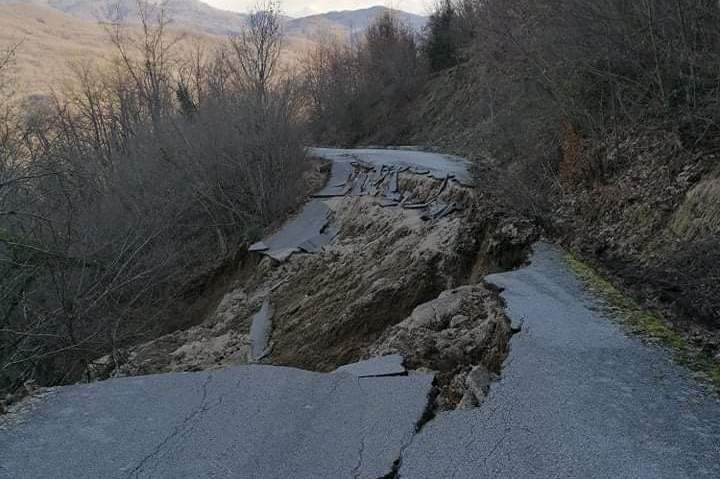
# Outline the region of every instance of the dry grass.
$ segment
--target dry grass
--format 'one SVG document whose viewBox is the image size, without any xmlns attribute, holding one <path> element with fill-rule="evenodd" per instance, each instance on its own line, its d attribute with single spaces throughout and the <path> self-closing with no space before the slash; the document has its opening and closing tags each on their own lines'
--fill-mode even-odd
<svg viewBox="0 0 720 479">
<path fill-rule="evenodd" d="M 97 23 L 74 17 L 46 7 L 23 4 L 0 5 L 0 48 L 22 42 L 14 61 L 14 92 L 21 97 L 38 94 L 47 94 L 71 77 L 70 64 L 78 62 L 93 62 L 112 57 L 115 52 L 114 48 L 102 26 Z M 284 68 L 291 68 L 299 62 L 303 54 L 315 45 L 315 41 L 293 35 L 286 40 L 281 61 Z M 210 47 L 218 45 L 224 41 L 223 37 L 191 31 L 176 30 L 175 34 L 182 34 L 188 47 L 198 43 Z M 182 45 L 178 50 L 187 50 Z"/>
<path fill-rule="evenodd" d="M 691 240 L 708 235 L 715 235 L 720 233 L 720 178 L 710 178 L 702 181 L 689 191 L 683 203 L 674 214 L 671 226 L 673 232 L 685 240 Z"/>
<path fill-rule="evenodd" d="M 29 5 L 2 5 L 0 9 L 0 45 L 10 45 L 22 41 L 14 63 L 14 77 L 16 84 L 16 93 L 23 95 L 46 93 L 69 75 L 68 64 L 73 61 L 100 58 L 112 54 L 112 46 L 101 27 L 95 24 L 71 17 L 47 8 Z"/>
<path fill-rule="evenodd" d="M 612 314 L 631 332 L 647 340 L 659 343 L 669 348 L 674 354 L 675 360 L 693 370 L 701 378 L 709 382 L 720 391 L 720 363 L 708 353 L 694 346 L 683 333 L 675 328 L 671 323 L 641 307 L 637 302 L 620 291 L 607 279 L 590 266 L 572 254 L 568 254 L 565 259 L 571 270 L 578 276 L 588 289 L 603 298 Z"/>
</svg>

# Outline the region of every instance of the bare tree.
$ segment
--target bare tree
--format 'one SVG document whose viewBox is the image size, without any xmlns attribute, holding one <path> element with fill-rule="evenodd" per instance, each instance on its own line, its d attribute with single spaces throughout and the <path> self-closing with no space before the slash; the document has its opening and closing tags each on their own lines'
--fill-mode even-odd
<svg viewBox="0 0 720 479">
<path fill-rule="evenodd" d="M 306 58 L 303 72 L 305 88 L 309 103 L 309 113 L 310 126 L 317 141 L 338 144 L 366 141 L 384 143 L 396 142 L 407 123 L 403 109 L 415 98 L 423 76 L 417 57 L 418 53 L 414 31 L 404 24 L 391 12 L 384 12 L 370 25 L 361 40 L 347 45 L 338 45 L 331 42 L 320 46 Z"/>
<path fill-rule="evenodd" d="M 106 29 L 119 57 L 119 62 L 134 83 L 143 105 L 152 119 L 153 127 L 158 128 L 164 113 L 169 110 L 169 105 L 172 100 L 172 93 L 170 73 L 173 47 L 182 39 L 182 35 L 175 34 L 167 31 L 171 20 L 168 15 L 167 1 L 156 3 L 146 0 L 137 0 L 137 19 L 141 28 L 141 35 L 136 36 L 129 32 L 124 14 L 118 4 L 115 15 L 106 24 Z"/>
<path fill-rule="evenodd" d="M 257 5 L 255 10 L 249 15 L 247 27 L 241 34 L 231 37 L 230 43 L 235 54 L 234 70 L 238 81 L 244 86 L 252 90 L 260 101 L 265 101 L 274 76 L 276 72 L 282 46 L 283 35 L 280 8 L 278 3 L 272 0 L 265 0 Z"/>
<path fill-rule="evenodd" d="M 4 84 L 3 80 L 14 58 L 17 51 L 21 44 L 21 42 L 18 42 L 3 51 L 0 51 L 0 90 L 3 88 Z"/>
<path fill-rule="evenodd" d="M 0 123 L 0 391 L 14 390 L 29 378 L 47 385 L 78 381 L 91 361 L 107 353 L 122 362 L 124 346 L 193 324 L 199 313 L 188 314 L 215 272 L 235 266 L 243 245 L 272 220 L 285 213 L 299 202 L 304 152 L 294 89 L 280 82 L 271 85 L 272 61 L 263 68 L 263 102 L 258 104 L 255 89 L 233 83 L 231 76 L 238 60 L 226 50 L 205 54 L 197 49 L 191 57 L 177 62 L 173 47 L 177 37 L 167 27 L 169 20 L 162 11 L 143 3 L 139 15 L 141 34 L 135 37 L 120 21 L 107 24 L 119 59 L 103 70 L 88 64 L 75 65 L 76 86 L 41 102 L 24 102 L 22 114 Z"/>
</svg>

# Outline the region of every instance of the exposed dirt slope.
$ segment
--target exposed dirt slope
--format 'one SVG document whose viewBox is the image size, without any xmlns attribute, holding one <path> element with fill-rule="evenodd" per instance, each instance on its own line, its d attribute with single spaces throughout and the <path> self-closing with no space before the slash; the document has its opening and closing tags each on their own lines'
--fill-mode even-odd
<svg viewBox="0 0 720 479">
<path fill-rule="evenodd" d="M 575 161 L 563 164 L 563 182 L 567 193 L 560 197 L 555 216 L 556 229 L 563 241 L 603 268 L 629 289 L 638 293 L 650 306 L 667 313 L 696 340 L 713 349 L 719 347 L 720 313 L 720 208 L 720 180 L 715 156 L 691 151 L 676 133 L 657 131 L 653 132 L 630 132 L 616 145 L 599 145 L 583 144 Z"/>
<path fill-rule="evenodd" d="M 477 197 L 470 188 L 406 171 L 397 175 L 400 188 L 409 206 L 433 198 L 459 207 L 455 212 L 431 217 L 426 210 L 397 205 L 385 207 L 383 198 L 371 194 L 349 195 L 328 200 L 334 224 L 339 233 L 335 241 L 317 254 L 295 254 L 283 263 L 260 255 L 249 258 L 235 284 L 201 325 L 165 337 L 131 350 L 115 373 L 128 374 L 213 368 L 249 361 L 251 316 L 268 300 L 274 310 L 270 354 L 263 361 L 318 371 L 331 371 L 339 366 L 374 355 L 402 352 L 411 368 L 437 370 L 441 407 L 476 404 L 482 391 L 482 381 L 466 379 L 471 372 L 475 378 L 489 378 L 498 371 L 506 353 L 511 330 L 495 291 L 479 282 L 484 274 L 520 264 L 536 234 L 529 222 L 505 219 L 479 207 Z M 358 166 L 353 176 L 354 184 L 366 184 L 368 171 Z"/>
<path fill-rule="evenodd" d="M 485 140 L 493 131 L 493 117 L 500 114 L 487 99 L 492 97 L 492 85 L 487 84 L 477 66 L 466 64 L 440 73 L 430 80 L 420 98 L 409 107 L 412 134 L 405 141 L 438 146 L 476 160 L 479 171 L 492 171 L 492 176 L 506 183 L 504 196 L 516 210 L 539 214 L 547 228 L 546 234 L 555 237 L 606 273 L 622 290 L 629 291 L 647 307 L 671 320 L 697 345 L 716 355 L 720 354 L 720 193 L 720 171 L 717 166 L 717 155 L 707 146 L 681 132 L 625 130 L 602 142 L 592 141 L 560 124 L 556 125 L 557 144 L 550 156 L 556 155 L 557 171 L 548 171 L 548 165 L 534 164 L 534 175 L 517 175 L 540 155 L 524 139 L 523 124 L 501 125 L 503 131 L 495 133 L 514 140 L 502 162 L 488 154 Z M 505 108 L 505 116 L 516 107 L 515 102 L 504 99 L 494 106 Z M 482 180 L 479 189 L 492 189 L 496 186 Z M 546 186 L 538 184 L 549 179 Z M 516 111 L 515 119 L 523 116 Z"/>
<path fill-rule="evenodd" d="M 508 340 L 511 330 L 495 291 L 490 290 L 484 285 L 476 284 L 445 291 L 432 301 L 419 305 L 408 318 L 387 330 L 371 349 L 373 355 L 401 353 L 406 361 L 406 366 L 414 369 L 429 368 L 439 372 L 438 379 L 440 408 L 448 408 L 458 404 L 466 407 L 478 405 L 484 398 L 494 374 L 499 373 L 508 348 Z"/>
</svg>

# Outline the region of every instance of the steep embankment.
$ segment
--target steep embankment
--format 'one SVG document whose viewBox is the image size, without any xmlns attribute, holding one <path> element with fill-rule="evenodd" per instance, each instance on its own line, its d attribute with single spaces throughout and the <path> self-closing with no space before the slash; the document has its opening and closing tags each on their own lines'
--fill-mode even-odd
<svg viewBox="0 0 720 479">
<path fill-rule="evenodd" d="M 477 404 L 485 386 L 475 383 L 498 372 L 507 351 L 511 330 L 495 291 L 479 282 L 484 274 L 519 265 L 536 234 L 530 223 L 499 215 L 484 206 L 475 191 L 446 175 L 430 174 L 429 170 L 385 162 L 370 155 L 367 162 L 351 164 L 345 177 L 334 171 L 331 183 L 321 196 L 300 214 L 319 231 L 306 233 L 292 220 L 286 227 L 289 233 L 283 241 L 282 230 L 254 247 L 256 251 L 218 305 L 200 326 L 172 334 L 129 351 L 117 374 L 197 370 L 258 361 L 318 371 L 331 371 L 337 367 L 370 356 L 401 352 L 409 368 L 436 370 L 440 408 Z M 270 315 L 272 327 L 268 350 L 260 355 L 253 351 L 253 323 Z M 327 220 L 317 222 L 315 216 L 327 207 Z M 342 158 L 334 163 L 341 169 Z"/>
<path fill-rule="evenodd" d="M 720 401 L 670 359 L 668 352 L 628 335 L 614 320 L 618 315 L 589 291 L 571 270 L 560 248 L 536 242 L 528 265 L 506 272 L 523 261 L 537 232 L 529 222 L 496 213 L 479 191 L 463 185 L 468 176 L 448 174 L 459 159 L 440 155 L 377 150 L 315 150 L 333 162 L 330 181 L 295 217 L 250 249 L 242 273 L 202 324 L 129 350 L 120 365 L 106 358 L 104 365 L 116 375 L 208 369 L 192 374 L 159 374 L 50 389 L 19 405 L 0 420 L 0 477 L 191 477 L 202 475 L 263 477 L 394 478 L 476 477 L 479 471 L 493 477 L 544 477 L 717 477 L 720 464 L 713 439 L 720 428 Z M 300 366 L 322 372 L 311 372 L 282 366 Z"/>
<path fill-rule="evenodd" d="M 670 132 L 657 131 L 653 132 L 627 132 L 618 144 L 595 144 L 585 141 L 580 144 L 576 155 L 566 155 L 561 164 L 561 180 L 567 194 L 559 197 L 555 218 L 556 231 L 565 242 L 621 280 L 623 285 L 640 294 L 652 307 L 671 313 L 679 324 L 702 342 L 702 331 L 717 331 L 720 326 L 719 240 L 720 222 L 718 201 L 720 184 L 714 156 L 692 151 L 680 135 Z M 588 182 L 587 168 L 595 169 L 594 181 Z M 718 348 L 717 335 L 715 340 L 708 338 L 708 347 Z"/>
<path fill-rule="evenodd" d="M 462 65 L 434 76 L 411 109 L 412 134 L 407 142 L 437 145 L 475 160 L 479 170 L 490 173 L 478 188 L 493 191 L 506 206 L 534 217 L 546 226 L 546 232 L 602 271 L 621 289 L 630 292 L 647 307 L 673 323 L 691 345 L 706 356 L 717 356 L 720 351 L 720 255 L 719 173 L 715 155 L 699 141 L 680 132 L 657 130 L 623 130 L 603 141 L 591 140 L 565 124 L 555 124 L 550 155 L 546 146 L 527 143 L 533 127 L 518 119 L 518 124 L 502 127 L 496 118 L 512 118 L 518 102 L 493 101 L 493 89 L 477 66 Z M 501 161 L 489 152 L 489 135 L 505 136 L 511 150 Z M 493 137 L 492 147 L 497 148 L 504 139 Z M 553 161 L 531 163 L 542 156 Z M 541 156 L 533 147 L 546 149 Z"/>
</svg>

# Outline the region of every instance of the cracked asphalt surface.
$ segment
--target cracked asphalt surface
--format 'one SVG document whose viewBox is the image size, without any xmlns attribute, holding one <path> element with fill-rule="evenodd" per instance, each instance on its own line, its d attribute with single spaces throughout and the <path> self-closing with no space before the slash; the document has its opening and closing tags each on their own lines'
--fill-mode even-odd
<svg viewBox="0 0 720 479">
<path fill-rule="evenodd" d="M 406 373 L 399 355 L 352 364 L 332 373 L 322 374 L 281 367 L 250 365 L 209 372 L 167 374 L 113 379 L 93 384 L 68 386 L 50 390 L 21 404 L 19 409 L 0 418 L 0 479 L 46 478 L 71 479 L 96 478 L 378 478 L 392 473 L 395 461 L 412 442 L 417 426 L 428 410 L 433 374 Z M 294 252 L 320 248 L 335 236 L 323 198 L 348 194 L 348 179 L 354 162 L 359 160 L 372 165 L 401 165 L 446 179 L 451 175 L 468 178 L 464 161 L 443 155 L 379 150 L 312 150 L 317 155 L 333 160 L 329 184 L 279 231 L 253 246 L 253 250 L 282 261 Z M 269 319 L 258 322 L 254 355 L 262 355 Z"/>
<path fill-rule="evenodd" d="M 230 368 L 212 372 L 170 374 L 114 379 L 98 383 L 57 388 L 27 403 L 24 411 L 0 418 L 0 477 L 9 479 L 156 478 L 378 478 L 390 473 L 394 462 L 414 435 L 416 424 L 425 411 L 433 377 L 428 374 L 366 378 L 344 372 L 322 374 L 280 367 L 254 365 Z M 386 365 L 377 364 L 374 374 L 383 374 Z M 387 365 L 395 374 L 393 362 Z"/>
<path fill-rule="evenodd" d="M 626 334 L 565 266 L 560 249 L 539 243 L 528 267 L 486 278 L 502 288 L 509 317 L 522 331 L 513 338 L 501 380 L 493 385 L 485 402 L 476 409 L 440 413 L 417 433 L 416 427 L 427 411 L 433 375 L 405 373 L 399 356 L 364 361 L 324 374 L 271 366 L 252 365 L 207 372 L 132 377 L 53 389 L 22 404 L 19 410 L 0 418 L 0 479 L 47 478 L 381 478 L 391 473 L 399 457 L 398 478 L 649 478 L 720 478 L 720 401 L 671 360 L 670 353 Z M 280 256 L 305 244 L 319 245 L 333 234 L 327 231 L 327 209 L 321 199 L 345 194 L 352 161 L 414 168 L 440 178 L 470 179 L 463 161 L 447 156 L 401 150 L 347 150 L 313 149 L 313 153 L 334 161 L 329 185 L 283 228 L 263 242 L 267 254 Z"/>
<path fill-rule="evenodd" d="M 335 161 L 344 162 L 350 159 L 377 166 L 381 165 L 407 167 L 425 171 L 432 176 L 438 179 L 443 179 L 450 175 L 463 184 L 469 185 L 473 183 L 468 168 L 467 160 L 457 156 L 406 149 L 389 150 L 385 149 L 348 149 L 314 148 L 309 151 L 316 156 Z"/>
<path fill-rule="evenodd" d="M 669 352 L 627 335 L 565 266 L 560 249 L 544 244 L 535 247 L 530 266 L 516 271 L 489 276 L 486 280 L 503 288 L 509 316 L 517 323 L 523 322 L 522 331 L 512 339 L 510 352 L 499 382 L 492 385 L 488 399 L 477 409 L 442 413 L 426 425 L 403 454 L 399 476 L 404 479 L 433 478 L 645 478 L 692 479 L 720 477 L 720 404 L 716 396 L 691 379 L 688 371 L 672 362 Z"/>
<path fill-rule="evenodd" d="M 299 214 L 289 220 L 279 230 L 255 245 L 250 249 L 260 248 L 262 253 L 283 262 L 292 254 L 301 250 L 314 252 L 333 240 L 336 233 L 328 219 L 330 211 L 323 199 L 349 194 L 347 180 L 352 170 L 352 163 L 358 162 L 377 167 L 384 165 L 411 168 L 444 180 L 449 176 L 464 184 L 472 184 L 466 160 L 456 156 L 409 150 L 310 148 L 309 154 L 332 161 L 330 177 L 326 186 L 320 191 L 302 209 Z"/>
</svg>

